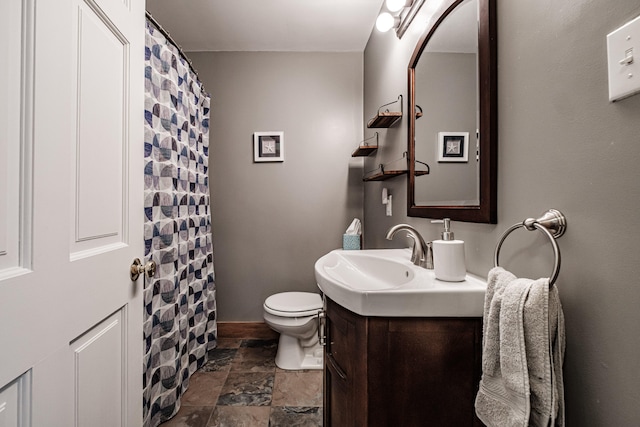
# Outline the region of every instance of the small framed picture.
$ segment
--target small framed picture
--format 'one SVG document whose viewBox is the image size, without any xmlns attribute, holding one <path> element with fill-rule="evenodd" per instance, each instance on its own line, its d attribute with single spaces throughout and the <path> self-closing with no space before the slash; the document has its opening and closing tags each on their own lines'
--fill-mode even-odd
<svg viewBox="0 0 640 427">
<path fill-rule="evenodd" d="M 438 162 L 468 162 L 469 134 L 468 132 L 438 132 L 438 153 L 437 158 Z"/>
<path fill-rule="evenodd" d="M 254 162 L 284 162 L 284 149 L 283 132 L 279 131 L 274 132 L 254 132 Z"/>
</svg>

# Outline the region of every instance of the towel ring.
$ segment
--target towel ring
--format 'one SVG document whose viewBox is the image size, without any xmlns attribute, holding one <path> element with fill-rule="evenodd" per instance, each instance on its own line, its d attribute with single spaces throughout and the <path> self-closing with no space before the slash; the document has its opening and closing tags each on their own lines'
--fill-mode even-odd
<svg viewBox="0 0 640 427">
<path fill-rule="evenodd" d="M 559 211 L 554 209 L 550 209 L 541 217 L 536 219 L 532 218 L 525 219 L 522 223 L 515 224 L 505 231 L 498 243 L 495 250 L 494 259 L 494 266 L 499 267 L 499 256 L 502 245 L 507 236 L 516 229 L 523 227 L 530 231 L 539 230 L 545 234 L 549 239 L 552 245 L 554 253 L 554 265 L 550 279 L 550 286 L 553 286 L 559 274 L 561 262 L 561 257 L 559 248 L 556 239 L 562 236 L 566 229 L 566 217 Z"/>
</svg>

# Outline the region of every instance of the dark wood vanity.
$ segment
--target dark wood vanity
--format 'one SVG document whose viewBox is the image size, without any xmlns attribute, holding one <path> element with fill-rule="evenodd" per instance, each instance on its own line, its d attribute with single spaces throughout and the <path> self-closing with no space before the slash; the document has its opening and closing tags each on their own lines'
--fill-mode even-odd
<svg viewBox="0 0 640 427">
<path fill-rule="evenodd" d="M 474 402 L 481 373 L 482 318 L 430 318 L 366 317 L 353 313 L 327 298 L 325 331 L 326 337 L 324 379 L 324 427 L 420 426 L 455 427 L 484 425 L 475 417 Z"/>
</svg>

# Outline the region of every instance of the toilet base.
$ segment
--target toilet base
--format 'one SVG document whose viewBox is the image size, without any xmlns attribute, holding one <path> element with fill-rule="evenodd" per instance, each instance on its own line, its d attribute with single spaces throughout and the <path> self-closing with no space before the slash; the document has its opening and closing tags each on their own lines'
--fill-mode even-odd
<svg viewBox="0 0 640 427">
<path fill-rule="evenodd" d="M 313 346 L 304 348 L 300 346 L 298 339 L 288 335 L 280 334 L 279 342 L 275 362 L 277 367 L 286 370 L 319 370 L 323 369 L 323 350 L 321 345 L 316 342 Z"/>
</svg>

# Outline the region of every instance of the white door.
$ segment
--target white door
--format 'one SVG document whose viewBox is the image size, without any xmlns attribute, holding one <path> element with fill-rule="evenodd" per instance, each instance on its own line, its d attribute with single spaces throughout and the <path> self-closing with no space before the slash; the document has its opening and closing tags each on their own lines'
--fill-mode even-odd
<svg viewBox="0 0 640 427">
<path fill-rule="evenodd" d="M 142 308 L 143 276 L 133 283 L 128 276 L 132 259 L 143 256 L 143 188 L 144 0 L 0 0 L 0 426 L 64 427 L 77 426 L 140 426 L 142 421 Z"/>
</svg>

